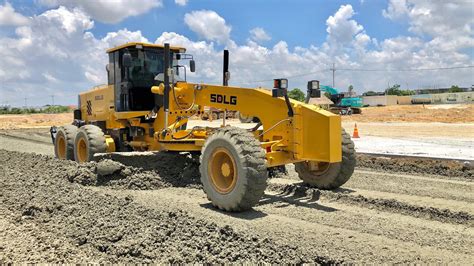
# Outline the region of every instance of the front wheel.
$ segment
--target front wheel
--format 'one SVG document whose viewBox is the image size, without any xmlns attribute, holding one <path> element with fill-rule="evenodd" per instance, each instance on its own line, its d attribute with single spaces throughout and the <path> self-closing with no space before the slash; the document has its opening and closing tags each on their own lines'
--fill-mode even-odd
<svg viewBox="0 0 474 266">
<path fill-rule="evenodd" d="M 243 129 L 232 127 L 226 127 L 219 130 L 208 138 L 202 150 L 200 161 L 200 166 L 201 180 L 205 193 L 214 206 L 227 211 L 239 211 L 248 210 L 258 203 L 260 199 L 263 195 L 267 185 L 267 171 L 265 163 L 265 152 L 261 147 L 259 141 L 250 133 Z"/>
<path fill-rule="evenodd" d="M 356 163 L 356 156 L 353 142 L 349 134 L 343 129 L 342 132 L 342 161 L 338 163 L 332 163 L 308 161 L 295 163 L 295 169 L 298 175 L 303 182 L 311 186 L 321 189 L 335 189 L 341 186 L 348 181 L 354 171 Z"/>
</svg>

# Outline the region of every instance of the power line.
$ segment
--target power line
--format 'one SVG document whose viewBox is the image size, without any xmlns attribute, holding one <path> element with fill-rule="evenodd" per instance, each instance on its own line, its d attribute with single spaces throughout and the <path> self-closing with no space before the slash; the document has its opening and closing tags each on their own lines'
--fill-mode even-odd
<svg viewBox="0 0 474 266">
<path fill-rule="evenodd" d="M 285 76 L 285 78 L 289 78 L 287 79 L 293 78 L 305 76 L 311 75 L 328 71 L 328 69 L 324 69 L 322 70 L 311 72 L 298 74 L 289 76 Z M 258 83 L 269 82 L 273 82 L 273 79 L 266 79 L 268 80 L 250 81 L 236 81 L 236 83 L 241 84 L 247 84 Z"/>
<path fill-rule="evenodd" d="M 310 72 L 297 74 L 296 75 L 286 76 L 287 79 L 293 78 L 307 76 L 328 71 L 332 71 L 333 79 L 333 88 L 335 85 L 335 70 L 342 71 L 368 72 L 406 72 L 423 71 L 444 70 L 463 69 L 474 68 L 474 65 L 463 66 L 449 67 L 428 68 L 410 69 L 367 69 L 359 68 L 361 69 L 347 68 L 336 68 L 334 62 L 332 68 L 319 70 L 319 71 Z M 272 78 L 267 80 L 249 81 L 236 81 L 236 83 L 241 84 L 250 84 L 257 83 L 270 82 L 274 80 Z"/>
<path fill-rule="evenodd" d="M 402 72 L 419 71 L 423 71 L 442 70 L 446 70 L 461 69 L 474 68 L 474 65 L 470 65 L 468 66 L 448 67 L 429 68 L 409 69 L 352 69 L 346 68 L 348 69 L 341 68 L 336 70 L 347 71 L 352 71 L 371 72 Z"/>
</svg>

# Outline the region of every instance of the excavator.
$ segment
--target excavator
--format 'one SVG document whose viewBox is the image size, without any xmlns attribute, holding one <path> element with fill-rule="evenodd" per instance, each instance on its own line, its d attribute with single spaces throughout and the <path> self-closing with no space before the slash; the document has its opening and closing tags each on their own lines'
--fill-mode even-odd
<svg viewBox="0 0 474 266">
<path fill-rule="evenodd" d="M 199 170 L 204 191 L 213 205 L 220 209 L 228 211 L 242 211 L 250 209 L 258 203 L 266 188 L 269 169 L 293 163 L 300 178 L 308 185 L 322 189 L 335 189 L 347 182 L 352 174 L 356 163 L 354 144 L 349 135 L 342 129 L 340 116 L 317 107 L 289 99 L 287 93 L 288 79 L 275 79 L 272 90 L 229 86 L 229 52 L 224 49 L 223 85 L 186 82 L 186 71 L 195 72 L 195 62 L 192 55 L 187 53 L 184 47 L 156 44 L 131 42 L 107 50 L 109 61 L 106 67 L 109 83 L 79 94 L 77 107 L 72 124 L 51 128 L 56 158 L 83 163 L 94 160 L 94 154 L 129 151 L 186 152 L 201 154 Z M 189 127 L 188 123 L 193 116 L 199 117 L 205 108 L 215 108 L 221 110 L 245 113 L 258 118 L 258 124 L 250 129 L 229 126 L 224 117 L 220 127 L 198 126 Z M 311 97 L 320 97 L 319 81 L 309 81 L 308 90 Z M 185 66 L 182 61 L 190 61 Z"/>
</svg>

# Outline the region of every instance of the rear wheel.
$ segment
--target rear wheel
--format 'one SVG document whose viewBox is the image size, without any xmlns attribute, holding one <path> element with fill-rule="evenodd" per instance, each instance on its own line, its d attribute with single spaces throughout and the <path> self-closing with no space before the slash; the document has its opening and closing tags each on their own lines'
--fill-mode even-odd
<svg viewBox="0 0 474 266">
<path fill-rule="evenodd" d="M 66 125 L 58 128 L 57 131 L 56 136 L 54 144 L 55 154 L 56 158 L 60 159 L 69 160 L 74 160 L 74 144 L 75 136 L 78 130 L 77 126 L 71 125 Z"/>
<path fill-rule="evenodd" d="M 249 116 L 248 116 L 239 112 L 238 115 L 238 117 L 241 123 L 249 123 L 253 122 L 254 118 L 255 117 Z"/>
<path fill-rule="evenodd" d="M 295 169 L 301 179 L 308 185 L 322 189 L 334 189 L 340 187 L 349 180 L 354 170 L 356 163 L 356 156 L 354 148 L 354 144 L 349 134 L 343 129 L 342 132 L 342 161 L 338 163 L 332 163 L 308 161 L 295 163 Z"/>
<path fill-rule="evenodd" d="M 265 153 L 257 139 L 246 130 L 232 127 L 228 127 L 220 129 L 207 139 L 202 151 L 200 159 L 200 166 L 201 180 L 205 193 L 214 206 L 227 211 L 239 211 L 248 210 L 258 203 L 266 188 L 267 184 L 267 171 L 265 163 Z"/>
<path fill-rule="evenodd" d="M 75 138 L 74 145 L 74 157 L 77 162 L 81 163 L 85 162 L 92 161 L 95 153 L 105 153 L 107 150 L 106 140 L 103 131 L 99 127 L 92 125 L 85 125 L 80 128 L 77 133 Z"/>
</svg>

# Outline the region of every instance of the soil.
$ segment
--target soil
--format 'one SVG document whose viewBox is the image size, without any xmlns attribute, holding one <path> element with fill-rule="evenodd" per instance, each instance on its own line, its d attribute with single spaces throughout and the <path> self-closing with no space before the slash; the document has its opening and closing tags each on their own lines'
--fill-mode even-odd
<svg viewBox="0 0 474 266">
<path fill-rule="evenodd" d="M 200 187 L 197 156 L 187 153 L 140 153 L 106 154 L 95 157 L 97 161 L 84 164 L 54 159 L 51 142 L 46 129 L 4 130 L 0 137 L 0 263 L 261 263 L 363 263 L 378 264 L 382 263 L 471 264 L 473 260 L 474 231 L 473 224 L 474 204 L 472 168 L 462 162 L 405 158 L 388 158 L 359 155 L 357 168 L 349 181 L 337 190 L 323 191 L 305 186 L 299 179 L 292 165 L 288 165 L 286 174 L 281 173 L 269 180 L 268 189 L 258 205 L 248 212 L 236 213 L 223 212 L 213 208 Z"/>
<path fill-rule="evenodd" d="M 58 125 L 71 124 L 73 119 L 73 113 L 61 113 L 59 114 L 30 114 L 8 115 L 0 115 L 0 129 L 10 129 L 23 128 L 42 127 L 46 127 L 48 128 L 54 125 Z"/>
<path fill-rule="evenodd" d="M 24 262 L 35 263 L 41 262 L 54 263 L 90 262 L 97 263 L 198 263 L 202 262 L 215 263 L 241 262 L 254 263 L 335 263 L 342 262 L 308 253 L 295 246 L 279 245 L 268 238 L 262 238 L 249 234 L 237 233 L 229 226 L 219 226 L 214 223 L 194 218 L 182 210 L 166 211 L 151 210 L 133 202 L 132 198 L 119 198 L 106 194 L 100 194 L 69 182 L 88 179 L 94 175 L 91 170 L 93 164 L 82 166 L 76 171 L 74 163 L 67 163 L 45 156 L 18 153 L 0 150 L 1 169 L 0 176 L 2 191 L 0 197 L 2 204 L 1 211 L 2 231 L 0 235 L 2 252 L 0 263 Z M 30 241 L 23 242 L 24 237 Z M 31 250 L 33 241 L 35 248 Z"/>
<path fill-rule="evenodd" d="M 341 117 L 343 121 L 359 122 L 431 122 L 454 123 L 474 123 L 474 104 L 458 104 L 452 105 L 446 104 L 444 105 L 400 105 L 377 107 L 370 107 L 362 108 L 362 114 L 358 115 L 345 116 Z"/>
<path fill-rule="evenodd" d="M 413 157 L 407 158 L 392 158 L 380 156 L 374 156 L 359 154 L 357 157 L 357 167 L 362 168 L 367 168 L 387 172 L 397 172 L 421 174 L 425 175 L 429 174 L 434 175 L 439 175 L 449 177 L 461 177 L 473 180 L 474 176 L 474 169 L 471 164 L 467 162 L 446 160 L 439 160 L 422 158 L 418 159 Z"/>
</svg>

